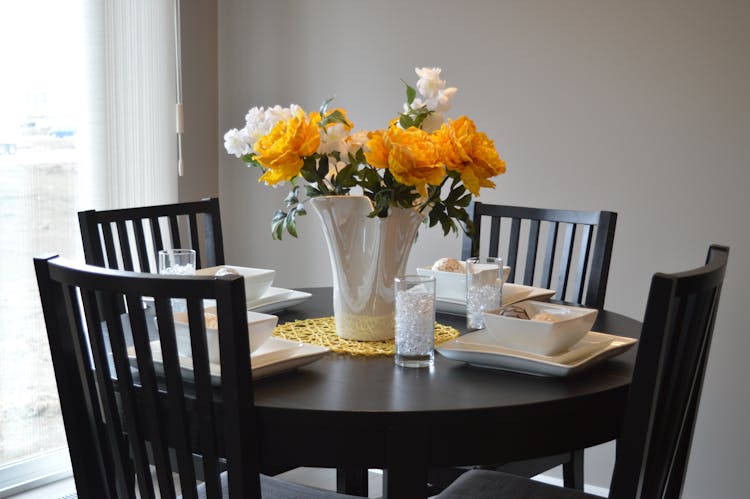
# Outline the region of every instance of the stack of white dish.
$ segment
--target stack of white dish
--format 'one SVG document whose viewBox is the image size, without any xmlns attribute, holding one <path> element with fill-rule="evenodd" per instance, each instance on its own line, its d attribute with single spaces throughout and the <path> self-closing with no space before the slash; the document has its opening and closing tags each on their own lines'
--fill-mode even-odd
<svg viewBox="0 0 750 499">
<path fill-rule="evenodd" d="M 465 301 L 466 297 L 466 276 L 465 271 L 455 271 L 435 270 L 430 266 L 424 266 L 416 268 L 418 275 L 435 277 L 436 281 L 436 297 L 438 300 L 459 301 Z M 510 267 L 504 265 L 503 270 L 503 280 L 505 283 L 510 271 Z M 481 270 L 483 263 L 475 265 Z M 486 266 L 491 268 L 491 265 Z"/>
<path fill-rule="evenodd" d="M 536 301 L 521 301 L 512 305 L 512 316 L 507 315 L 509 306 L 484 313 L 486 329 L 470 333 L 440 345 L 435 349 L 443 356 L 480 367 L 546 376 L 568 376 L 590 367 L 608 358 L 623 352 L 632 346 L 637 340 L 590 331 L 598 314 L 598 310 Z"/>
<path fill-rule="evenodd" d="M 466 289 L 466 276 L 463 270 L 463 262 L 455 262 L 459 265 L 454 267 L 456 271 L 437 270 L 432 266 L 422 266 L 417 268 L 418 275 L 429 276 L 434 276 L 436 280 L 436 309 L 440 312 L 459 315 L 465 315 Z M 556 291 L 547 289 L 505 282 L 510 272 L 510 266 L 503 266 L 503 297 L 502 302 L 503 306 L 529 299 L 544 300 L 554 295 Z"/>
<path fill-rule="evenodd" d="M 195 274 L 204 276 L 239 275 L 243 276 L 246 296 L 248 331 L 254 379 L 260 378 L 303 365 L 316 360 L 326 353 L 329 349 L 271 336 L 278 321 L 278 316 L 263 312 L 276 312 L 310 298 L 312 294 L 290 289 L 271 287 L 276 271 L 268 269 L 251 268 L 231 265 L 223 265 L 197 270 Z M 220 375 L 220 358 L 218 322 L 214 300 L 204 300 L 204 314 L 209 363 L 212 375 L 216 376 Z M 176 312 L 174 318 L 176 340 L 181 365 L 188 371 L 192 370 L 192 361 L 190 333 L 187 314 L 183 312 Z M 151 343 L 154 359 L 160 361 L 162 357 L 158 340 Z"/>
<path fill-rule="evenodd" d="M 269 313 L 277 312 L 306 300 L 312 295 L 305 292 L 271 286 L 275 276 L 275 271 L 270 269 L 251 268 L 231 265 L 223 265 L 196 270 L 196 275 L 210 276 L 232 274 L 242 275 L 245 283 L 246 304 L 248 309 L 256 312 Z M 210 306 L 211 302 L 207 300 L 207 305 Z"/>
<path fill-rule="evenodd" d="M 245 285 L 246 302 L 251 302 L 260 298 L 269 290 L 275 276 L 275 270 L 243 267 L 230 265 L 218 266 L 195 270 L 195 275 L 208 276 L 233 274 L 243 276 Z"/>
<path fill-rule="evenodd" d="M 495 341 L 497 345 L 536 354 L 550 356 L 566 350 L 576 344 L 591 330 L 598 313 L 597 309 L 592 309 L 534 301 L 522 301 L 512 306 L 512 316 L 507 306 L 496 310 L 492 310 L 484 313 L 486 328 Z"/>
<path fill-rule="evenodd" d="M 247 311 L 248 332 L 251 354 L 260 348 L 271 336 L 278 321 L 278 316 L 250 311 Z M 220 360 L 219 347 L 219 333 L 216 312 L 215 308 L 207 308 L 205 313 L 207 342 L 209 362 L 218 364 Z M 174 314 L 175 331 L 178 351 L 181 356 L 191 357 L 191 344 L 187 313 L 180 312 Z"/>
</svg>

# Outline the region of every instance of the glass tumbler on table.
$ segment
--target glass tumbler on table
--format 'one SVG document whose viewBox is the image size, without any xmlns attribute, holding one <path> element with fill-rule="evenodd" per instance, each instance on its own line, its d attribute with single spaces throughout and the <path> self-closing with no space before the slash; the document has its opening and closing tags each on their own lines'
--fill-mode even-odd
<svg viewBox="0 0 750 499">
<path fill-rule="evenodd" d="M 195 250 L 189 249 L 166 249 L 158 251 L 158 268 L 159 274 L 170 275 L 194 275 L 196 267 L 196 254 Z M 185 299 L 172 299 L 171 303 L 174 312 L 183 312 L 187 310 L 187 305 Z"/>
<path fill-rule="evenodd" d="M 466 299 L 467 333 L 485 328 L 484 312 L 499 308 L 502 303 L 503 264 L 501 258 L 489 257 L 483 261 L 479 258 L 471 258 L 466 261 L 466 288 L 467 294 Z"/>
<path fill-rule="evenodd" d="M 159 274 L 184 275 L 194 275 L 196 266 L 196 254 L 195 250 L 189 249 L 165 249 L 158 252 L 158 266 Z"/>
<path fill-rule="evenodd" d="M 431 276 L 408 275 L 394 278 L 395 306 L 395 363 L 400 366 L 407 367 L 431 367 L 434 362 L 435 289 L 435 278 Z"/>
</svg>

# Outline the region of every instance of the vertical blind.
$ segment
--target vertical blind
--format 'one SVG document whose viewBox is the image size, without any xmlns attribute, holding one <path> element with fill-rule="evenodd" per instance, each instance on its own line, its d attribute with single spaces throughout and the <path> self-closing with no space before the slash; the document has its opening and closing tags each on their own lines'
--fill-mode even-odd
<svg viewBox="0 0 750 499">
<path fill-rule="evenodd" d="M 177 156 L 175 126 L 176 79 L 175 74 L 175 14 L 173 0 L 107 0 L 103 1 L 87 1 L 89 33 L 92 39 L 87 56 L 87 90 L 90 106 L 87 119 L 90 144 L 82 161 L 83 177 L 90 184 L 88 206 L 98 209 L 116 208 L 177 202 Z"/>
</svg>

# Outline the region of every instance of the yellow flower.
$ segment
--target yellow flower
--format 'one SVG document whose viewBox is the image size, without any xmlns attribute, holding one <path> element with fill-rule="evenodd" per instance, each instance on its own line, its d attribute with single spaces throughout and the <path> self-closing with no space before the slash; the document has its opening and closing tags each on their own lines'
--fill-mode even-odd
<svg viewBox="0 0 750 499">
<path fill-rule="evenodd" d="M 260 138 L 254 145 L 254 159 L 263 166 L 266 170 L 259 180 L 271 185 L 284 181 L 289 181 L 299 173 L 304 163 L 303 158 L 315 154 L 320 142 L 320 133 L 317 124 L 321 119 L 319 113 L 311 113 L 307 118 L 301 108 L 293 118 L 276 123 L 269 133 Z"/>
<path fill-rule="evenodd" d="M 368 150 L 365 154 L 368 163 L 377 168 L 387 168 L 396 180 L 402 184 L 415 187 L 422 197 L 427 197 L 426 185 L 440 185 L 445 177 L 445 169 L 440 157 L 440 149 L 433 136 L 420 129 L 413 127 L 404 130 L 396 126 L 391 126 L 388 130 L 372 132 L 367 145 Z"/>
<path fill-rule="evenodd" d="M 495 183 L 488 179 L 505 172 L 505 163 L 500 157 L 495 148 L 493 141 L 488 138 L 486 134 L 477 131 L 475 124 L 468 118 L 463 116 L 456 120 L 445 124 L 436 133 L 436 140 L 440 144 L 441 156 L 446 166 L 450 170 L 459 172 L 463 183 L 472 194 L 478 196 L 481 187 L 495 187 Z"/>
</svg>

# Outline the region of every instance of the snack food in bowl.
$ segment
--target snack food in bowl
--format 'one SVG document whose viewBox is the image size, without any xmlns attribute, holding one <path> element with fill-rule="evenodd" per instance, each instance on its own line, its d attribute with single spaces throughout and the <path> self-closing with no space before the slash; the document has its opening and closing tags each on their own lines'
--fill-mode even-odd
<svg viewBox="0 0 750 499">
<path fill-rule="evenodd" d="M 536 301 L 525 301 L 499 309 L 485 312 L 484 316 L 487 329 L 499 346 L 542 355 L 552 355 L 570 348 L 583 338 L 591 329 L 598 313 L 596 309 L 583 308 Z"/>
<path fill-rule="evenodd" d="M 272 334 L 278 320 L 277 316 L 255 312 L 247 311 L 247 317 L 250 348 L 251 353 L 258 349 Z M 218 319 L 213 308 L 208 308 L 209 311 L 204 313 L 204 317 L 206 330 L 209 362 L 216 363 L 220 362 Z M 191 343 L 187 312 L 176 312 L 174 316 L 175 330 L 178 352 L 182 356 L 191 356 Z"/>
<path fill-rule="evenodd" d="M 243 267 L 228 265 L 218 266 L 195 270 L 195 275 L 210 276 L 218 276 L 232 274 L 243 275 L 245 286 L 246 301 L 248 302 L 256 300 L 265 294 L 272 284 L 275 274 L 275 270 Z"/>
<path fill-rule="evenodd" d="M 452 258 L 440 258 L 430 266 L 417 267 L 417 274 L 425 276 L 434 276 L 436 280 L 436 298 L 446 300 L 464 302 L 466 299 L 466 285 L 465 262 Z M 504 265 L 503 270 L 503 280 L 505 281 L 510 271 L 510 267 Z"/>
</svg>

